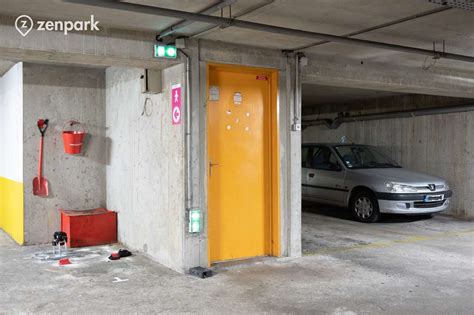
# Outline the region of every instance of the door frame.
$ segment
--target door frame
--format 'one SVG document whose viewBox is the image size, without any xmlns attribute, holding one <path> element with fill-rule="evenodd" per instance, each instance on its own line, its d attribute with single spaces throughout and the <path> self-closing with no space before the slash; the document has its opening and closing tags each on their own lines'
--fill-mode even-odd
<svg viewBox="0 0 474 315">
<path fill-rule="evenodd" d="M 280 237 L 280 182 L 279 133 L 278 110 L 278 103 L 279 69 L 227 64 L 208 62 L 206 65 L 206 89 L 205 93 L 206 121 L 206 127 L 208 124 L 208 108 L 207 104 L 209 97 L 209 74 L 212 68 L 224 69 L 238 72 L 255 73 L 256 75 L 263 74 L 267 75 L 270 81 L 270 110 L 267 117 L 269 120 L 269 128 L 267 136 L 270 141 L 267 153 L 269 153 L 270 183 L 270 224 L 271 234 L 270 255 L 277 257 L 281 255 Z M 208 150 L 209 142 L 209 138 L 208 129 L 206 128 L 205 168 L 207 200 L 210 198 L 209 191 L 209 154 Z M 210 250 L 211 246 L 208 244 L 207 248 L 208 264 L 211 267 Z M 209 236 L 206 241 L 210 241 Z M 208 223 L 205 227 L 208 228 Z M 209 231 L 206 231 L 207 236 Z"/>
</svg>

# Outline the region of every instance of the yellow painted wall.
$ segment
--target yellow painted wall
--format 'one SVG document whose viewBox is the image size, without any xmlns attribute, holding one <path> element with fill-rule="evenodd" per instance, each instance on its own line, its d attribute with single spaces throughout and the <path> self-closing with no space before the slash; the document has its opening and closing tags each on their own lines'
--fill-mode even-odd
<svg viewBox="0 0 474 315">
<path fill-rule="evenodd" d="M 23 183 L 17 182 L 0 176 L 0 228 L 10 235 L 18 244 L 22 245 L 24 242 L 24 211 L 23 188 Z"/>
</svg>

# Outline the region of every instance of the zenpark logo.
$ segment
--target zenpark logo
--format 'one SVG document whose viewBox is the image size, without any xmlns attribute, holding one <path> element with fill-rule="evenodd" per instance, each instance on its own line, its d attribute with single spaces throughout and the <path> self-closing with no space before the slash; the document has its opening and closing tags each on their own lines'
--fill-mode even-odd
<svg viewBox="0 0 474 315">
<path fill-rule="evenodd" d="M 27 15 L 19 15 L 15 22 L 15 26 L 19 33 L 24 37 L 34 28 L 39 31 L 61 31 L 66 35 L 72 31 L 98 31 L 100 30 L 98 26 L 99 22 L 94 20 L 94 15 L 90 15 L 90 20 L 84 21 L 46 21 L 42 20 L 36 21 L 36 25 L 31 17 Z"/>
</svg>

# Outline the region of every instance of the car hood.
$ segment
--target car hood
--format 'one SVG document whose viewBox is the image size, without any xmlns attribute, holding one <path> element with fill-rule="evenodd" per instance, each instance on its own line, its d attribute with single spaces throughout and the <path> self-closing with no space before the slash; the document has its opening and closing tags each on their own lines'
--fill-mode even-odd
<svg viewBox="0 0 474 315">
<path fill-rule="evenodd" d="M 433 184 L 443 184 L 446 182 L 444 179 L 437 177 L 418 172 L 413 171 L 403 168 L 378 168 L 374 169 L 363 169 L 351 170 L 354 172 L 363 175 L 369 176 L 373 178 L 378 178 L 382 180 L 396 182 L 404 184 L 416 185 Z"/>
</svg>

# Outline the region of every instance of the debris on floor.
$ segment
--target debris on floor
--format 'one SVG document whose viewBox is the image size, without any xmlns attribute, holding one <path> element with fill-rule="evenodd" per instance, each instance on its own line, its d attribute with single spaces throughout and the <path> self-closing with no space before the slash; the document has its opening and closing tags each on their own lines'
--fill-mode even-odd
<svg viewBox="0 0 474 315">
<path fill-rule="evenodd" d="M 102 257 L 110 251 L 110 248 L 107 246 L 100 247 L 85 248 L 75 249 L 68 249 L 67 256 L 65 255 L 58 256 L 58 254 L 51 251 L 46 250 L 41 252 L 37 252 L 33 254 L 33 258 L 34 258 L 40 261 L 58 261 L 64 258 L 74 259 L 72 263 L 88 261 L 94 260 L 100 257 Z"/>
<path fill-rule="evenodd" d="M 59 260 L 59 265 L 67 265 L 71 264 L 70 260 L 68 258 L 64 258 Z"/>
<path fill-rule="evenodd" d="M 189 273 L 192 275 L 203 279 L 208 278 L 213 276 L 213 271 L 210 269 L 205 268 L 201 267 L 194 267 L 189 270 Z"/>
<path fill-rule="evenodd" d="M 121 249 L 117 252 L 113 253 L 109 256 L 109 260 L 119 260 L 121 258 L 128 257 L 132 255 L 133 254 L 129 251 L 125 249 Z"/>
<path fill-rule="evenodd" d="M 126 282 L 130 279 L 122 279 L 118 277 L 114 277 L 114 280 L 111 282 L 115 283 L 122 282 Z"/>
<path fill-rule="evenodd" d="M 66 233 L 62 231 L 54 232 L 52 244 L 53 251 L 53 255 L 56 255 L 60 257 L 63 256 L 67 256 L 68 249 L 67 248 L 67 235 Z"/>
</svg>

